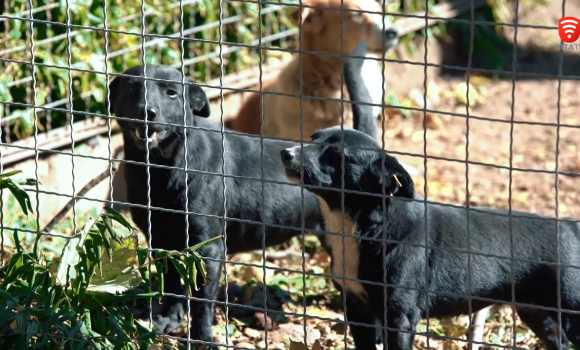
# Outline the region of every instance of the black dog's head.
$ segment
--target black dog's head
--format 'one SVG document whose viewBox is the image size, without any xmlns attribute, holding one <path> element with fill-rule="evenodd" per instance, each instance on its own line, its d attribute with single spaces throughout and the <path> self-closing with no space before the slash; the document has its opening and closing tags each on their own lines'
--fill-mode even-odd
<svg viewBox="0 0 580 350">
<path fill-rule="evenodd" d="M 301 146 L 281 150 L 281 157 L 286 169 L 286 174 L 290 181 L 300 183 L 301 173 L 300 165 L 303 164 L 303 179 L 305 187 L 317 194 L 321 194 L 326 191 L 309 186 L 328 188 L 341 189 L 343 168 L 344 168 L 344 190 L 380 194 L 384 193 L 414 198 L 414 185 L 411 177 L 394 156 L 387 155 L 374 139 L 362 132 L 348 128 L 341 130 L 340 125 L 317 131 L 312 137 L 312 141 L 318 143 L 304 145 L 301 152 Z M 344 153 L 344 164 L 343 162 L 342 153 Z"/>
<path fill-rule="evenodd" d="M 146 77 L 164 81 L 149 80 L 144 78 L 144 66 L 135 66 L 122 73 L 129 76 L 117 76 L 109 85 L 110 97 L 109 112 L 119 117 L 135 120 L 135 122 L 118 119 L 119 123 L 125 133 L 129 135 L 137 147 L 144 149 L 148 143 L 150 148 L 158 147 L 163 148 L 176 138 L 182 138 L 184 121 L 184 97 L 187 125 L 192 125 L 194 116 L 207 118 L 210 113 L 209 102 L 203 90 L 189 79 L 185 79 L 186 84 L 182 85 L 182 74 L 177 70 L 166 66 L 146 65 Z M 147 121 L 148 130 L 146 134 L 144 121 Z M 148 92 L 145 97 L 145 86 Z"/>
</svg>

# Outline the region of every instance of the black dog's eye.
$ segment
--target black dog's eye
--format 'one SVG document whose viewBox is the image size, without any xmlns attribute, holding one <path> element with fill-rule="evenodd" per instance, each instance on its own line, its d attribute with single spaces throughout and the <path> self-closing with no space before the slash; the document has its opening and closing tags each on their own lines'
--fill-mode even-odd
<svg viewBox="0 0 580 350">
<path fill-rule="evenodd" d="M 137 90 L 138 86 L 136 83 L 130 83 L 128 89 L 133 92 Z"/>
<path fill-rule="evenodd" d="M 336 153 L 341 154 L 342 149 L 337 145 L 333 145 L 329 147 L 331 148 L 331 150 Z"/>
<path fill-rule="evenodd" d="M 168 90 L 166 93 L 170 98 L 174 98 L 178 96 L 177 92 L 173 90 Z"/>
</svg>

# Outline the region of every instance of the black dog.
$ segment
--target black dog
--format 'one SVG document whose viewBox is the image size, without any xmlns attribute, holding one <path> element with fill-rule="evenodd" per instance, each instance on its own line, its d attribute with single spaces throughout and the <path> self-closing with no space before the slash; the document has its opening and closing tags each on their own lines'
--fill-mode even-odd
<svg viewBox="0 0 580 350">
<path fill-rule="evenodd" d="M 110 84 L 110 112 L 116 114 L 123 132 L 125 159 L 134 163 L 126 163 L 125 177 L 129 203 L 141 206 L 131 206 L 132 217 L 139 228 L 147 233 L 151 222 L 152 248 L 180 250 L 224 233 L 223 216 L 227 215 L 227 241 L 227 253 L 233 254 L 263 248 L 263 239 L 267 247 L 285 242 L 303 230 L 323 230 L 323 219 L 315 196 L 287 181 L 284 168 L 279 157 L 280 151 L 298 143 L 269 140 L 263 140 L 263 176 L 266 181 L 275 181 L 280 183 L 265 182 L 262 190 L 261 147 L 260 140 L 243 134 L 226 133 L 224 142 L 225 150 L 222 154 L 222 137 L 219 126 L 206 119 L 210 112 L 208 99 L 202 89 L 188 80 L 182 95 L 182 73 L 170 67 L 147 65 L 146 76 L 160 81 L 145 80 L 143 66 L 130 68 Z M 207 270 L 207 282 L 194 297 L 212 301 L 217 299 L 220 259 L 224 259 L 225 246 L 222 240 L 202 248 L 199 252 L 205 259 Z M 214 312 L 213 303 L 198 301 L 192 303 L 192 339 L 213 342 L 211 329 Z M 165 297 L 161 310 L 154 314 L 154 325 L 160 331 L 165 333 L 179 326 L 185 311 L 185 300 Z M 165 276 L 165 292 L 180 295 L 183 291 L 177 271 L 171 265 Z M 363 131 L 376 135 L 376 122 L 357 121 Z M 150 204 L 148 198 L 146 154 L 149 148 Z M 226 213 L 224 213 L 224 185 L 221 178 L 225 161 Z M 345 64 L 350 75 L 355 75 L 347 60 Z M 184 210 L 189 211 L 187 231 Z M 152 206 L 149 220 L 146 206 Z M 188 128 L 184 130 L 184 113 Z M 145 97 L 145 85 L 147 89 L 147 108 Z M 183 169 L 187 165 L 187 180 Z M 265 224 L 264 236 L 261 222 Z M 144 119 L 148 127 L 146 132 Z"/>
<path fill-rule="evenodd" d="M 539 215 L 512 211 L 511 225 L 506 210 L 474 208 L 456 208 L 423 201 L 415 192 L 414 181 L 394 157 L 386 155 L 373 139 L 358 131 L 333 127 L 315 133 L 311 139 L 325 144 L 289 148 L 280 153 L 290 179 L 298 183 L 303 173 L 305 188 L 317 195 L 328 231 L 342 233 L 344 237 L 328 234 L 325 241 L 331 248 L 333 274 L 350 279 L 335 278 L 346 291 L 347 319 L 351 322 L 373 325 L 375 319 L 384 320 L 385 305 L 388 331 L 386 335 L 389 350 L 411 349 L 416 325 L 422 317 L 445 318 L 469 313 L 468 294 L 476 298 L 472 300 L 472 313 L 494 303 L 504 304 L 512 302 L 512 280 L 514 286 L 516 303 L 531 305 L 517 308 L 519 316 L 550 349 L 559 349 L 557 314 L 558 300 L 556 269 L 557 255 L 557 233 L 555 221 Z M 580 228 L 577 223 L 562 221 L 559 225 L 560 238 L 561 308 L 580 312 L 580 269 L 569 266 L 580 266 Z M 580 315 L 563 311 L 562 316 L 562 349 L 569 349 L 569 338 L 576 347 L 580 346 Z M 374 328 L 356 325 L 351 327 L 356 349 L 374 349 Z M 471 260 L 468 268 L 468 248 L 471 254 Z M 384 273 L 388 287 L 385 292 L 384 283 Z M 513 264 L 510 246 L 513 241 Z M 341 184 L 346 190 L 341 197 Z M 363 281 L 376 282 L 367 285 Z M 552 309 L 537 309 L 533 306 Z"/>
</svg>

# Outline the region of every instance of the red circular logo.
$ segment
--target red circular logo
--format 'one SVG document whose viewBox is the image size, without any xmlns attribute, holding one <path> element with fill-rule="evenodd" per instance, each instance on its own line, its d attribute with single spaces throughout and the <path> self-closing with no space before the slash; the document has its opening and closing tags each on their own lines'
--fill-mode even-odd
<svg viewBox="0 0 580 350">
<path fill-rule="evenodd" d="M 569 17 L 564 17 L 559 20 L 559 36 L 561 40 L 567 43 L 572 43 L 576 41 L 580 36 L 580 20 L 577 18 L 567 16 Z"/>
</svg>

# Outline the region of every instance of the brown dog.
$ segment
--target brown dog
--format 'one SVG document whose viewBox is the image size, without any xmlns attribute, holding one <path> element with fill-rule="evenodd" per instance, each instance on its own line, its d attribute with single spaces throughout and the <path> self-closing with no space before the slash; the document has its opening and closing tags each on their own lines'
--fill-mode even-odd
<svg viewBox="0 0 580 350">
<path fill-rule="evenodd" d="M 292 97 L 283 95 L 263 94 L 264 135 L 298 140 L 302 137 L 307 140 L 316 130 L 341 124 L 343 113 L 345 126 L 353 126 L 350 105 L 339 102 L 309 98 L 306 96 L 350 100 L 341 78 L 342 66 L 341 57 L 307 53 L 295 55 L 278 76 L 263 85 L 263 90 L 296 96 Z M 309 7 L 298 9 L 291 15 L 296 24 L 301 20 L 302 50 L 334 54 L 350 54 L 360 41 L 366 41 L 369 52 L 379 52 L 379 58 L 398 43 L 398 34 L 394 29 L 383 23 L 382 8 L 376 0 L 342 0 L 343 6 L 341 10 L 341 0 L 303 0 L 302 4 Z M 260 134 L 261 113 L 260 93 L 253 93 L 245 102 L 236 117 L 228 123 L 231 128 L 237 131 L 255 134 Z M 376 72 L 372 78 L 374 85 L 367 88 L 373 95 L 373 103 L 381 104 L 382 100 L 382 77 L 378 61 L 366 59 L 363 68 L 363 72 Z M 301 134 L 301 106 L 300 95 L 304 96 L 302 103 L 303 132 Z M 302 93 L 300 89 L 300 66 L 302 62 Z M 343 28 L 341 41 L 341 14 Z M 381 108 L 374 108 L 377 115 Z M 374 12 L 352 12 L 356 10 Z"/>
</svg>

